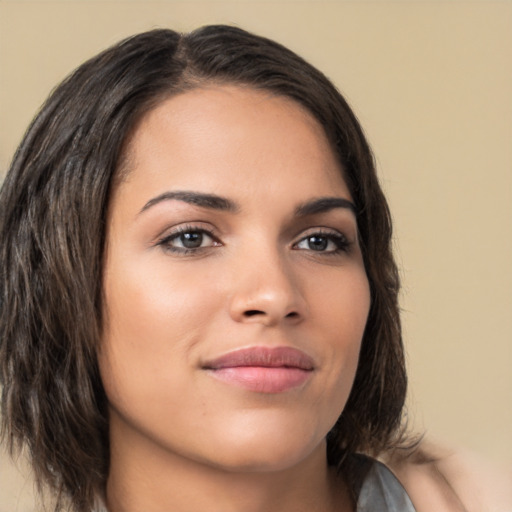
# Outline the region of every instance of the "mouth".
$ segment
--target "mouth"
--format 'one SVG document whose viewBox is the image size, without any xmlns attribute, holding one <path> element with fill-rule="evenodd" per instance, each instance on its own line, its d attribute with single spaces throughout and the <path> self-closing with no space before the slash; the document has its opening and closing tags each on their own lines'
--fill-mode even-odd
<svg viewBox="0 0 512 512">
<path fill-rule="evenodd" d="M 243 388 L 250 391 L 261 393 L 281 393 L 302 386 L 310 377 L 315 367 L 312 358 L 300 350 L 289 347 L 253 347 L 244 349 L 239 349 L 207 362 L 202 366 L 211 376 L 225 383 Z"/>
</svg>

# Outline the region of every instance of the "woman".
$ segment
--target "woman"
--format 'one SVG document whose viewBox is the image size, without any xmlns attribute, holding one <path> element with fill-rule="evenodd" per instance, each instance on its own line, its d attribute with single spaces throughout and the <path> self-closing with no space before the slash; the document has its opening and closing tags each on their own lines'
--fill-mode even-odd
<svg viewBox="0 0 512 512">
<path fill-rule="evenodd" d="M 376 177 L 371 152 L 353 112 L 328 80 L 306 62 L 278 44 L 232 27 L 208 26 L 186 35 L 159 29 L 126 40 L 82 65 L 53 93 L 29 129 L 16 154 L 0 195 L 1 276 L 2 286 L 0 321 L 3 430 L 11 446 L 27 444 L 38 483 L 52 487 L 61 508 L 69 502 L 76 511 L 234 510 L 414 511 L 413 503 L 390 471 L 375 460 L 403 446 L 402 419 L 406 382 L 397 300 L 399 285 L 391 250 L 391 225 L 387 205 Z"/>
</svg>

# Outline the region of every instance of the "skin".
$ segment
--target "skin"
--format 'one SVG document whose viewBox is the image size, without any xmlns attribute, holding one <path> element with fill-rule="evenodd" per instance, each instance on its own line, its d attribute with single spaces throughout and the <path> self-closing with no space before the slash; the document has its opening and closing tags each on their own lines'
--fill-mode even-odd
<svg viewBox="0 0 512 512">
<path fill-rule="evenodd" d="M 464 449 L 448 447 L 437 440 L 423 440 L 417 452 L 404 458 L 400 453 L 387 454 L 385 461 L 404 486 L 415 506 L 417 512 L 429 512 L 433 510 L 437 512 L 507 512 L 512 510 L 512 467 L 500 466 Z"/>
<path fill-rule="evenodd" d="M 107 246 L 104 270 L 105 321 L 99 364 L 109 403 L 111 448 L 111 464 L 106 499 L 111 512 L 216 511 L 353 511 L 344 484 L 331 474 L 326 464 L 325 436 L 343 410 L 352 385 L 370 302 L 369 288 L 359 245 L 355 214 L 346 204 L 305 215 L 296 215 L 298 207 L 324 197 L 352 200 L 340 167 L 320 125 L 303 108 L 291 100 L 248 88 L 210 85 L 165 100 L 143 118 L 132 135 L 127 148 L 128 175 L 112 194 L 107 222 Z M 315 362 L 304 383 L 280 393 L 257 392 L 216 378 L 204 368 L 205 362 L 244 347 L 284 347 L 298 348 Z M 231 203 L 232 209 L 211 208 L 168 195 L 183 191 L 220 196 Z M 199 246 L 184 252 L 184 237 L 179 230 L 199 240 Z"/>
</svg>

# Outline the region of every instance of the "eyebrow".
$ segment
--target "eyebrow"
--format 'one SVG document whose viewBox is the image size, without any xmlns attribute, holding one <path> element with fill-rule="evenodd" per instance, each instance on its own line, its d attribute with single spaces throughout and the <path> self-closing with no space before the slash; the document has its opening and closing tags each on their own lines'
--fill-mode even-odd
<svg viewBox="0 0 512 512">
<path fill-rule="evenodd" d="M 222 211 L 233 212 L 239 211 L 239 207 L 235 202 L 220 196 L 214 194 L 210 194 L 188 191 L 170 191 L 159 195 L 147 202 L 140 211 L 139 214 L 147 210 L 153 206 L 164 201 L 173 200 L 178 200 L 193 205 L 205 208 Z"/>
<path fill-rule="evenodd" d="M 212 194 L 189 191 L 170 191 L 161 194 L 149 200 L 140 211 L 139 214 L 164 201 L 175 200 L 182 201 L 192 205 L 210 209 L 235 213 L 240 210 L 239 205 L 233 201 L 224 197 Z M 306 202 L 299 205 L 295 210 L 295 216 L 303 217 L 327 212 L 337 208 L 342 208 L 347 209 L 356 215 L 356 208 L 353 202 L 345 198 L 337 197 L 321 197 Z"/>
<path fill-rule="evenodd" d="M 357 213 L 356 208 L 354 203 L 346 198 L 336 197 L 321 197 L 304 203 L 298 206 L 295 211 L 295 215 L 301 217 L 323 213 L 324 213 L 337 208 L 342 208 L 350 210 L 355 216 Z"/>
</svg>

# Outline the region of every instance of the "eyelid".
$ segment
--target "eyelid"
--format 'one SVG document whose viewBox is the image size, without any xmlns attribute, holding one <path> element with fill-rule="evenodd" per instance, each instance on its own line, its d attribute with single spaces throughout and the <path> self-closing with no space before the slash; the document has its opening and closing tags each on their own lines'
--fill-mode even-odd
<svg viewBox="0 0 512 512">
<path fill-rule="evenodd" d="M 307 250 L 305 249 L 298 249 L 296 246 L 308 238 L 316 235 L 330 239 L 331 241 L 335 240 L 336 245 L 340 244 L 336 250 L 326 251 L 318 251 L 319 254 L 334 254 L 348 251 L 354 242 L 343 232 L 335 228 L 319 227 L 312 227 L 302 231 L 298 236 L 297 236 L 292 244 L 292 248 L 299 250 Z"/>
<path fill-rule="evenodd" d="M 317 234 L 321 235 L 330 236 L 328 235 L 343 237 L 349 241 L 349 237 L 345 233 L 345 232 L 339 229 L 329 227 L 321 226 L 314 226 L 301 230 L 300 232 L 295 238 L 296 241 L 299 241 L 309 236 Z"/>
<path fill-rule="evenodd" d="M 156 237 L 155 242 L 156 243 L 171 236 L 185 232 L 192 231 L 203 232 L 209 235 L 213 238 L 217 238 L 220 236 L 217 229 L 209 223 L 204 221 L 184 221 L 167 227 L 160 232 L 163 234 L 160 234 Z"/>
<path fill-rule="evenodd" d="M 164 231 L 164 234 L 159 236 L 153 245 L 158 247 L 162 247 L 165 250 L 179 254 L 199 253 L 212 247 L 217 247 L 223 245 L 221 240 L 214 227 L 210 225 L 205 226 L 206 223 L 200 221 L 196 222 L 189 222 L 178 224 Z M 191 248 L 171 247 L 170 242 L 186 232 L 192 232 L 201 233 L 212 239 L 213 243 L 210 245 L 205 247 Z"/>
</svg>

